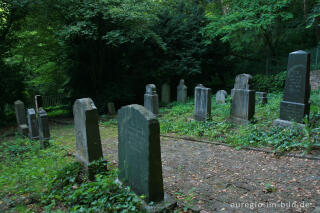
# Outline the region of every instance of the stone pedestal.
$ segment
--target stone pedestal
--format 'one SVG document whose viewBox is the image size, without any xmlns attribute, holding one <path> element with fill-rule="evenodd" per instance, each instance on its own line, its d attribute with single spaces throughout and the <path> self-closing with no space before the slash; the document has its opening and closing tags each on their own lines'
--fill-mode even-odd
<svg viewBox="0 0 320 213">
<path fill-rule="evenodd" d="M 159 103 L 158 96 L 156 92 L 156 86 L 153 84 L 150 84 L 146 85 L 146 93 L 144 95 L 144 107 L 153 113 L 153 114 L 158 115 L 159 111 Z"/>
<path fill-rule="evenodd" d="M 170 85 L 167 83 L 166 83 L 162 85 L 161 90 L 161 101 L 166 104 L 170 103 L 170 92 L 171 94 Z"/>
<path fill-rule="evenodd" d="M 35 111 L 32 107 L 31 109 L 28 109 L 27 112 L 28 123 L 29 131 L 28 130 L 29 134 L 30 135 L 28 135 L 31 140 L 35 140 L 39 139 L 39 133 L 38 124 Z"/>
<path fill-rule="evenodd" d="M 38 116 L 39 134 L 39 138 L 41 143 L 41 147 L 44 148 L 46 148 L 50 139 L 50 132 L 48 118 L 46 111 L 42 108 L 40 108 L 38 112 Z"/>
<path fill-rule="evenodd" d="M 205 87 L 201 84 L 200 84 L 196 87 L 195 88 L 195 103 L 194 116 L 195 120 L 200 121 L 204 121 L 208 119 L 211 119 L 211 99 L 212 93 L 210 88 L 207 88 Z"/>
<path fill-rule="evenodd" d="M 263 105 L 267 104 L 267 93 L 265 92 L 256 92 L 256 103 L 259 104 Z"/>
<path fill-rule="evenodd" d="M 184 81 L 185 80 L 181 79 L 179 85 L 177 87 L 177 101 L 181 103 L 182 103 L 186 102 L 187 96 L 187 86 L 184 85 Z"/>
<path fill-rule="evenodd" d="M 18 128 L 18 132 L 23 135 L 27 136 L 28 134 L 28 128 L 26 118 L 24 104 L 22 101 L 18 100 L 14 102 L 15 107 L 16 119 Z"/>
<path fill-rule="evenodd" d="M 253 118 L 255 111 L 255 90 L 250 90 L 250 84 L 252 77 L 251 75 L 245 74 L 241 74 L 236 77 L 234 88 L 231 92 L 232 95 L 232 99 L 230 111 L 230 117 L 231 121 L 237 124 L 245 124 L 243 125 L 249 124 L 251 119 Z"/>
</svg>

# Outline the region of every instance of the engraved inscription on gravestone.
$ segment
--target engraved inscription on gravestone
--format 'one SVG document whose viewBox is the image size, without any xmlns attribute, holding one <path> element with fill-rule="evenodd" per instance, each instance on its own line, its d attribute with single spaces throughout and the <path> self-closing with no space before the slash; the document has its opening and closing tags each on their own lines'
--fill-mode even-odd
<svg viewBox="0 0 320 213">
<path fill-rule="evenodd" d="M 291 125 L 290 121 L 294 121 L 299 123 L 303 123 L 304 115 L 309 115 L 310 107 L 309 99 L 310 93 L 310 58 L 310 54 L 304 51 L 299 50 L 295 52 L 290 53 L 289 55 L 285 87 L 283 95 L 283 100 L 280 105 L 280 119 L 274 120 L 274 125 L 287 126 Z"/>
<path fill-rule="evenodd" d="M 164 200 L 161 157 L 160 144 L 160 127 L 155 115 L 142 106 L 135 104 L 123 107 L 118 112 L 118 133 L 119 141 L 118 145 L 119 173 L 119 179 L 131 187 L 134 192 L 140 195 L 144 194 L 148 202 L 152 201 L 156 202 Z"/>
</svg>

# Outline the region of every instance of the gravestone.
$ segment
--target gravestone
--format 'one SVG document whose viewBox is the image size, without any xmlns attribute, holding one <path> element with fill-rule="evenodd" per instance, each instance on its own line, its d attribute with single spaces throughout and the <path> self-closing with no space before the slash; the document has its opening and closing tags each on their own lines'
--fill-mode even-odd
<svg viewBox="0 0 320 213">
<path fill-rule="evenodd" d="M 115 109 L 114 103 L 113 102 L 109 102 L 107 105 L 108 111 L 108 113 L 112 115 L 116 114 Z"/>
<path fill-rule="evenodd" d="M 91 172 L 89 167 L 89 163 L 96 160 L 103 158 L 102 146 L 101 144 L 99 128 L 98 123 L 98 112 L 96 107 L 93 101 L 89 98 L 84 98 L 76 100 L 73 106 L 73 110 L 75 130 L 76 138 L 76 158 L 83 166 L 86 172 L 91 176 Z"/>
<path fill-rule="evenodd" d="M 235 82 L 234 89 L 232 89 L 232 96 L 230 112 L 230 118 L 234 123 L 241 124 L 248 124 L 253 117 L 255 112 L 255 91 L 250 89 L 250 84 L 252 77 L 251 75 L 247 74 L 239 74 L 241 75 L 237 75 Z"/>
<path fill-rule="evenodd" d="M 134 104 L 122 107 L 118 112 L 118 123 L 119 141 L 118 146 L 119 172 L 119 178 L 124 184 L 129 185 L 136 194 L 141 195 L 145 195 L 147 202 L 151 201 L 156 202 L 162 201 L 164 198 L 161 157 L 160 142 L 160 128 L 159 123 L 155 115 L 142 106 Z"/>
<path fill-rule="evenodd" d="M 177 87 L 177 101 L 181 103 L 182 103 L 186 102 L 187 96 L 187 86 L 185 86 L 184 81 L 184 79 L 181 79 L 179 85 Z"/>
<path fill-rule="evenodd" d="M 38 114 L 39 108 L 41 108 L 43 107 L 43 103 L 42 96 L 41 95 L 35 95 L 35 108 L 37 109 L 35 109 Z"/>
<path fill-rule="evenodd" d="M 162 85 L 161 90 L 161 101 L 166 104 L 168 104 L 170 101 L 170 85 L 167 83 L 166 83 Z"/>
<path fill-rule="evenodd" d="M 300 50 L 299 51 L 293 52 L 289 54 L 285 86 L 283 95 L 283 99 L 280 104 L 280 119 L 274 120 L 274 125 L 285 126 L 291 126 L 293 121 L 302 124 L 305 116 L 309 116 L 310 108 L 309 98 L 310 96 L 310 85 L 309 81 L 310 75 L 310 53 Z"/>
<path fill-rule="evenodd" d="M 267 104 L 267 93 L 265 92 L 256 92 L 256 103 L 263 105 Z"/>
<path fill-rule="evenodd" d="M 158 115 L 159 107 L 158 94 L 157 96 L 156 90 L 156 86 L 153 84 L 149 84 L 147 85 L 146 86 L 146 93 L 144 95 L 144 107 L 156 115 Z"/>
<path fill-rule="evenodd" d="M 195 105 L 194 116 L 195 120 L 200 121 L 204 121 L 211 118 L 211 98 L 212 92 L 211 94 L 211 89 L 209 88 L 204 87 L 202 84 L 199 84 L 199 85 L 195 87 Z"/>
<path fill-rule="evenodd" d="M 39 138 L 41 141 L 41 147 L 44 148 L 47 146 L 47 141 L 51 140 L 50 139 L 50 132 L 48 118 L 46 111 L 42 108 L 40 108 L 38 112 L 38 116 L 39 134 Z"/>
<path fill-rule="evenodd" d="M 39 133 L 38 124 L 36 116 L 36 112 L 35 112 L 34 108 L 30 108 L 32 109 L 28 109 L 27 112 L 28 123 L 29 131 L 29 137 L 31 140 L 35 140 L 39 139 Z"/>
<path fill-rule="evenodd" d="M 22 101 L 18 100 L 14 102 L 15 108 L 16 118 L 18 127 L 18 131 L 19 133 L 27 136 L 28 134 L 28 127 L 26 122 L 26 118 L 24 104 Z"/>
<path fill-rule="evenodd" d="M 216 94 L 216 103 L 218 103 L 222 104 L 226 103 L 227 93 L 225 90 L 219 90 Z"/>
</svg>

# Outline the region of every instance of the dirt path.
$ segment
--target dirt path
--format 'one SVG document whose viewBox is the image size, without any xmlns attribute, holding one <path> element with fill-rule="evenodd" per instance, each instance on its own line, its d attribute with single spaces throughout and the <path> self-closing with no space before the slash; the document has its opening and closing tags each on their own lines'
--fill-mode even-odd
<svg viewBox="0 0 320 213">
<path fill-rule="evenodd" d="M 316 206 L 320 206 L 320 161 L 283 157 L 277 158 L 269 154 L 259 152 L 243 150 L 238 151 L 232 148 L 223 146 L 192 142 L 191 141 L 170 139 L 161 137 L 161 142 L 163 173 L 165 191 L 182 201 L 187 197 L 194 197 L 192 204 L 205 212 L 311 212 Z M 103 147 L 106 157 L 113 162 L 117 164 L 117 138 L 103 139 Z M 270 184 L 274 185 L 275 192 L 266 193 L 266 184 Z M 281 207 L 281 205 L 290 205 L 290 207 Z"/>
</svg>

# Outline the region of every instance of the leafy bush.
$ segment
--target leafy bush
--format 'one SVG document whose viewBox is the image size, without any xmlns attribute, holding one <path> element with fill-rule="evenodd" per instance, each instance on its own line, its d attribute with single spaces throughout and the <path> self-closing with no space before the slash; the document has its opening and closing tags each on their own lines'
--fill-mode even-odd
<svg viewBox="0 0 320 213">
<path fill-rule="evenodd" d="M 96 174 L 95 181 L 91 181 L 86 178 L 81 176 L 81 167 L 79 163 L 71 163 L 57 173 L 48 184 L 48 191 L 42 195 L 43 204 L 48 204 L 44 209 L 48 210 L 52 209 L 58 206 L 63 206 L 73 212 L 140 212 L 140 199 L 132 192 L 131 192 L 129 187 L 120 187 L 116 180 L 118 175 L 117 170 L 110 165 L 107 166 L 112 169 L 106 170 L 106 162 L 102 160 L 93 163 L 89 166 L 96 168 L 92 171 Z"/>
<path fill-rule="evenodd" d="M 257 91 L 268 92 L 278 92 L 283 90 L 285 82 L 286 74 L 286 72 L 285 71 L 274 75 L 266 75 L 258 74 L 253 76 L 253 85 L 252 83 L 253 88 Z"/>
</svg>

